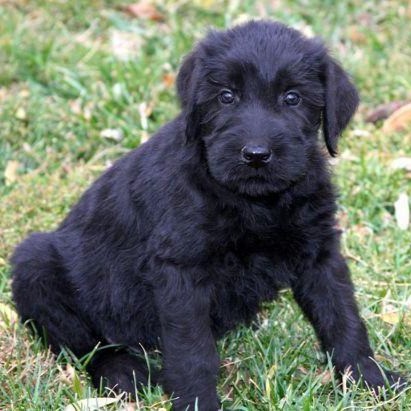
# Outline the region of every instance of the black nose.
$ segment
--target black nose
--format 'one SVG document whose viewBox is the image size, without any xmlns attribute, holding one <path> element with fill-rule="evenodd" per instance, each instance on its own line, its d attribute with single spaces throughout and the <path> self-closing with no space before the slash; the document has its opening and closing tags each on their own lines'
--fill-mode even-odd
<svg viewBox="0 0 411 411">
<path fill-rule="evenodd" d="M 248 164 L 252 166 L 259 167 L 264 165 L 268 163 L 271 159 L 271 150 L 266 147 L 262 146 L 254 145 L 245 145 L 241 151 L 242 155 L 242 159 Z"/>
</svg>

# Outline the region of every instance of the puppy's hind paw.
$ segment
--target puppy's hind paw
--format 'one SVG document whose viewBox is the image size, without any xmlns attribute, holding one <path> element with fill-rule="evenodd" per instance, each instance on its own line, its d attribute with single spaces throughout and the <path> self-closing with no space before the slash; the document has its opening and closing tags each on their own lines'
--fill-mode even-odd
<svg viewBox="0 0 411 411">
<path fill-rule="evenodd" d="M 125 351 L 120 351 L 116 352 L 110 351 L 106 352 L 102 351 L 93 358 L 88 368 L 92 378 L 93 384 L 96 388 L 113 391 L 116 393 L 127 393 L 134 397 L 137 390 L 143 385 L 147 385 L 150 379 L 151 383 L 156 384 L 157 376 L 156 371 L 150 373 L 148 368 L 144 359 Z"/>
</svg>

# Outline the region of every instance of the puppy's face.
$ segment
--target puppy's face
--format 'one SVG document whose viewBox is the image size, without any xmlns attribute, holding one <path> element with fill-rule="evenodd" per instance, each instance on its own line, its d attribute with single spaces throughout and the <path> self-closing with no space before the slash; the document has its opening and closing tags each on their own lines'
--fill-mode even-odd
<svg viewBox="0 0 411 411">
<path fill-rule="evenodd" d="M 324 48 L 320 43 L 305 38 L 297 32 L 277 23 L 261 22 L 252 22 L 225 32 L 211 32 L 185 61 L 178 77 L 178 89 L 187 117 L 187 139 L 203 144 L 209 172 L 216 181 L 233 191 L 252 196 L 261 196 L 284 190 L 302 178 L 307 172 L 313 151 L 317 149 L 318 132 L 322 123 L 327 146 L 331 154 L 335 154 L 337 138 L 353 114 L 358 102 L 356 91 L 338 65 L 328 57 Z"/>
</svg>

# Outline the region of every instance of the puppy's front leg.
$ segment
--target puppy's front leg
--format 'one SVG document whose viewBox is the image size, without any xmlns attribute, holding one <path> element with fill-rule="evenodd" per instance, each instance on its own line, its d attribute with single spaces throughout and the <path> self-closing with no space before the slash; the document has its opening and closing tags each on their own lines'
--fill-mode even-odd
<svg viewBox="0 0 411 411">
<path fill-rule="evenodd" d="M 365 381 L 371 388 L 381 387 L 385 385 L 384 377 L 379 368 L 373 359 L 373 352 L 370 347 L 365 326 L 359 315 L 357 306 L 355 301 L 353 288 L 346 263 L 340 253 L 327 250 L 318 256 L 317 262 L 300 273 L 293 286 L 294 296 L 314 328 L 325 351 L 332 355 L 333 364 L 338 372 L 343 372 L 347 367 L 351 368 L 353 376 L 357 381 L 361 375 Z M 386 371 L 385 375 L 390 384 L 396 383 L 400 377 L 396 374 Z"/>
<path fill-rule="evenodd" d="M 216 348 L 216 344 L 210 326 L 210 289 L 206 286 L 197 284 L 193 281 L 199 273 L 189 272 L 185 269 L 168 265 L 161 268 L 161 279 L 157 282 L 155 290 L 155 297 L 161 325 L 161 333 L 163 357 L 162 383 L 167 393 L 172 394 L 175 399 L 173 403 L 175 411 L 185 410 L 194 411 L 196 403 L 199 411 L 216 411 L 219 407 L 219 402 L 216 391 L 216 383 L 219 365 L 219 360 Z"/>
</svg>

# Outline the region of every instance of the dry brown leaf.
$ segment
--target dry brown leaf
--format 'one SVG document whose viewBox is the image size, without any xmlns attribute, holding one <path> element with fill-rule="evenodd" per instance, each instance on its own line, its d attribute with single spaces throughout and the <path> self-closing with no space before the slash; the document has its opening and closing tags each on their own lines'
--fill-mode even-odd
<svg viewBox="0 0 411 411">
<path fill-rule="evenodd" d="M 147 142 L 149 140 L 150 136 L 148 132 L 144 130 L 142 130 L 140 134 L 140 142 L 141 144 Z"/>
<path fill-rule="evenodd" d="M 339 210 L 337 214 L 337 221 L 336 228 L 340 229 L 345 230 L 348 228 L 349 224 L 349 219 L 347 211 Z"/>
<path fill-rule="evenodd" d="M 136 411 L 137 409 L 137 404 L 135 403 L 128 403 L 126 404 L 117 410 L 118 411 Z M 139 410 L 141 410 L 144 406 L 142 402 L 143 401 L 139 401 L 138 411 Z M 159 408 L 158 410 L 160 410 Z"/>
<path fill-rule="evenodd" d="M 217 1 L 218 0 L 193 0 L 193 3 L 199 7 L 206 9 L 211 9 L 216 5 Z"/>
<path fill-rule="evenodd" d="M 259 18 L 265 19 L 269 18 L 269 13 L 267 9 L 267 7 L 268 5 L 263 2 L 259 1 L 255 3 L 255 5 L 258 15 Z"/>
<path fill-rule="evenodd" d="M 155 4 L 150 1 L 146 0 L 142 0 L 142 1 L 132 4 L 123 7 L 123 10 L 131 16 L 137 18 L 145 19 L 160 22 L 164 21 L 165 19 L 164 15 L 159 11 Z"/>
<path fill-rule="evenodd" d="M 74 403 L 67 406 L 64 411 L 92 411 L 101 409 L 108 405 L 117 403 L 121 399 L 120 395 L 119 397 L 113 398 L 101 397 L 89 398 L 77 401 Z"/>
<path fill-rule="evenodd" d="M 68 385 L 72 385 L 76 375 L 76 371 L 75 369 L 71 364 L 67 364 L 64 368 L 58 365 L 59 371 L 60 371 L 59 378 L 62 382 Z"/>
<path fill-rule="evenodd" d="M 127 32 L 114 29 L 110 31 L 110 40 L 112 53 L 119 59 L 123 61 L 126 61 L 137 57 L 139 54 L 143 45 L 143 37 L 135 33 L 131 32 Z"/>
<path fill-rule="evenodd" d="M 14 183 L 18 178 L 18 170 L 21 165 L 18 161 L 13 160 L 9 160 L 11 161 L 8 161 L 4 172 L 5 181 L 6 185 L 8 185 Z"/>
<path fill-rule="evenodd" d="M 395 111 L 390 115 L 384 123 L 383 128 L 383 132 L 390 133 L 403 130 L 411 126 L 411 103 L 408 103 Z"/>
<path fill-rule="evenodd" d="M 265 384 L 265 389 L 267 397 L 270 398 L 271 394 L 271 381 L 277 368 L 276 364 L 273 364 L 270 368 L 267 374 Z"/>
<path fill-rule="evenodd" d="M 405 230 L 409 227 L 410 220 L 409 199 L 406 193 L 401 193 L 398 198 L 394 205 L 395 209 L 395 215 L 398 227 L 403 230 Z"/>
<path fill-rule="evenodd" d="M 396 311 L 391 311 L 393 312 L 388 312 L 380 314 L 380 318 L 385 322 L 389 324 L 393 325 L 397 324 L 400 320 L 401 318 L 400 313 Z"/>
<path fill-rule="evenodd" d="M 390 311 L 392 312 L 387 312 L 380 314 L 380 318 L 385 322 L 391 325 L 395 325 L 402 321 L 404 325 L 411 326 L 411 317 L 399 311 Z"/>
<path fill-rule="evenodd" d="M 385 120 L 387 118 L 393 113 L 400 108 L 409 103 L 409 101 L 393 101 L 391 102 L 382 104 L 378 106 L 372 110 L 368 113 L 365 120 L 366 122 L 375 123 L 381 120 Z"/>
<path fill-rule="evenodd" d="M 408 171 L 411 171 L 411 157 L 401 157 L 392 161 L 391 166 L 394 169 L 404 169 Z"/>
<path fill-rule="evenodd" d="M 8 329 L 18 322 L 18 316 L 16 312 L 7 305 L 3 303 L 0 303 L 0 328 L 7 329 Z"/>
<path fill-rule="evenodd" d="M 368 12 L 363 12 L 359 14 L 356 19 L 357 24 L 358 24 L 363 27 L 372 27 L 374 23 L 374 17 L 372 13 Z"/>
<path fill-rule="evenodd" d="M 236 366 L 235 361 L 234 361 L 231 359 L 227 359 L 223 360 L 221 365 L 225 370 L 227 374 L 230 374 L 234 372 L 236 368 Z"/>
<path fill-rule="evenodd" d="M 81 116 L 86 120 L 90 120 L 94 109 L 94 105 L 91 101 L 87 103 L 83 106 L 80 99 L 76 99 L 74 100 L 70 100 L 69 102 L 69 106 L 73 114 L 75 114 Z M 71 135 L 73 134 L 68 134 Z"/>
<path fill-rule="evenodd" d="M 347 32 L 348 36 L 352 42 L 356 43 L 357 44 L 363 44 L 367 42 L 367 36 L 358 28 L 360 27 L 356 25 L 352 25 L 348 27 Z"/>
<path fill-rule="evenodd" d="M 16 112 L 15 115 L 15 116 L 18 120 L 22 120 L 23 121 L 27 119 L 27 115 L 26 111 L 23 107 L 19 107 Z"/>
<path fill-rule="evenodd" d="M 380 363 L 381 362 L 383 362 L 387 360 L 387 358 L 382 355 L 378 354 L 375 354 L 374 357 L 376 361 Z"/>
<path fill-rule="evenodd" d="M 299 371 L 304 375 L 310 374 L 309 373 L 309 371 L 303 366 L 301 365 L 297 367 L 298 371 Z"/>
<path fill-rule="evenodd" d="M 100 132 L 100 137 L 118 142 L 122 140 L 124 136 L 124 135 L 121 129 L 117 129 L 107 128 L 109 129 L 105 129 Z"/>
<path fill-rule="evenodd" d="M 81 101 L 80 99 L 77 99 L 73 100 L 69 100 L 69 102 L 68 104 L 73 114 L 79 115 L 82 114 L 82 110 Z"/>
<path fill-rule="evenodd" d="M 320 374 L 321 378 L 320 383 L 321 381 L 321 384 L 325 385 L 331 382 L 332 380 L 332 375 L 331 371 L 327 370 Z"/>
<path fill-rule="evenodd" d="M 348 392 L 350 384 L 353 380 L 351 367 L 349 366 L 350 367 L 346 367 L 342 376 L 342 388 L 344 395 Z"/>
<path fill-rule="evenodd" d="M 143 130 L 147 130 L 148 126 L 148 119 L 151 115 L 154 108 L 154 103 L 153 101 L 149 103 L 143 102 L 139 104 L 138 109 L 140 116 L 141 126 Z"/>
<path fill-rule="evenodd" d="M 350 229 L 362 239 L 368 236 L 373 234 L 373 232 L 371 228 L 362 224 L 351 225 Z"/>
<path fill-rule="evenodd" d="M 163 77 L 163 83 L 166 88 L 170 88 L 174 86 L 175 82 L 175 74 L 173 73 L 165 73 Z"/>
<path fill-rule="evenodd" d="M 23 98 L 26 98 L 30 96 L 30 92 L 29 89 L 23 88 L 25 89 L 23 89 L 19 92 L 19 96 Z"/>
</svg>

